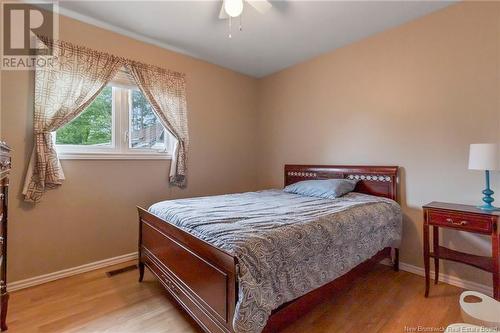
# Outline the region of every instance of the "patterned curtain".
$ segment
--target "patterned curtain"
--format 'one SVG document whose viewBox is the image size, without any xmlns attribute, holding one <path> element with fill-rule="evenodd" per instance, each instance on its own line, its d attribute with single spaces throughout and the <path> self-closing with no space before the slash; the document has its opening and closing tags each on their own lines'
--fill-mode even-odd
<svg viewBox="0 0 500 333">
<path fill-rule="evenodd" d="M 128 61 L 127 67 L 134 78 L 138 86 L 150 103 L 155 113 L 164 127 L 176 138 L 177 143 L 173 153 L 170 170 L 170 184 L 181 187 L 186 187 L 187 161 L 187 153 L 189 141 L 188 134 L 186 92 L 185 74 L 170 71 L 160 68 L 132 61 Z"/>
<path fill-rule="evenodd" d="M 78 116 L 98 95 L 123 64 L 123 58 L 118 57 L 60 41 L 55 41 L 44 39 L 45 43 L 53 46 L 53 66 L 36 68 L 35 79 L 34 134 L 34 147 L 28 169 L 23 192 L 26 201 L 35 202 L 40 200 L 45 190 L 62 184 L 64 176 L 53 142 L 51 132 L 60 128 Z"/>
</svg>

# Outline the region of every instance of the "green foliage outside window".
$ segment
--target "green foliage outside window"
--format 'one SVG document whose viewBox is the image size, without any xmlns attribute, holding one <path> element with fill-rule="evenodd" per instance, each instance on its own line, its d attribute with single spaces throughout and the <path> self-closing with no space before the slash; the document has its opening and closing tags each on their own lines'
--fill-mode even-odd
<svg viewBox="0 0 500 333">
<path fill-rule="evenodd" d="M 143 93 L 137 90 L 133 90 L 132 93 L 132 129 L 135 130 L 139 130 L 156 124 L 157 120 L 152 108 L 150 104 L 147 100 Z"/>
<path fill-rule="evenodd" d="M 96 145 L 111 144 L 112 140 L 112 87 L 105 87 L 96 99 L 88 106 L 86 110 L 75 119 L 57 131 L 56 138 L 56 144 L 89 145 Z"/>
<path fill-rule="evenodd" d="M 147 100 L 143 93 L 137 90 L 133 90 L 132 93 L 131 124 L 130 123 L 131 148 L 147 148 L 160 149 L 164 148 L 164 131 L 163 127 L 158 120 L 150 104 Z"/>
</svg>

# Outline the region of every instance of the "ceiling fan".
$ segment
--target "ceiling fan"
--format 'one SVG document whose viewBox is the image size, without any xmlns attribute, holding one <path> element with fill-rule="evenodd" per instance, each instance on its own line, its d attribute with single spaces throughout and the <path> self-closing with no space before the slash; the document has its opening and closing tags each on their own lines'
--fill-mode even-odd
<svg viewBox="0 0 500 333">
<path fill-rule="evenodd" d="M 270 2 L 266 0 L 223 0 L 222 6 L 219 13 L 219 19 L 229 19 L 229 38 L 232 38 L 231 29 L 232 23 L 232 19 L 239 17 L 240 19 L 240 23 L 239 30 L 242 31 L 241 17 L 243 12 L 244 6 L 244 2 L 246 2 L 260 13 L 263 14 L 267 12 L 272 6 Z"/>
</svg>

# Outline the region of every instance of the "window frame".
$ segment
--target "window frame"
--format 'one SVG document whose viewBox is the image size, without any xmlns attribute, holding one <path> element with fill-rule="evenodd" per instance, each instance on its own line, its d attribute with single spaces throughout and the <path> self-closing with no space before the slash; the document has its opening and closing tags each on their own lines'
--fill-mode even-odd
<svg viewBox="0 0 500 333">
<path fill-rule="evenodd" d="M 112 134 L 111 145 L 101 146 L 69 145 L 60 145 L 56 144 L 56 131 L 52 132 L 53 140 L 59 159 L 79 159 L 102 160 L 153 160 L 158 159 L 163 160 L 168 159 L 172 159 L 172 153 L 173 147 L 169 132 L 165 129 L 164 141 L 165 149 L 161 150 L 138 148 L 130 148 L 131 144 L 130 131 L 131 122 L 132 90 L 138 90 L 138 87 L 127 86 L 111 83 L 107 85 L 112 88 Z"/>
</svg>

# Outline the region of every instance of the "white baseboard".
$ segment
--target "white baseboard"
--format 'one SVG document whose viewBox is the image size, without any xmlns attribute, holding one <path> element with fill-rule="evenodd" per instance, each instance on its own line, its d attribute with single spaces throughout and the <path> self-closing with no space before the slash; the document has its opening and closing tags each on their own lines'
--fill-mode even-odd
<svg viewBox="0 0 500 333">
<path fill-rule="evenodd" d="M 461 288 L 468 290 L 476 291 L 482 293 L 486 295 L 493 296 L 493 288 L 489 286 L 466 280 L 453 276 L 447 274 L 439 273 L 439 281 Z M 400 270 L 401 270 L 421 276 L 425 276 L 424 268 L 412 265 L 406 263 L 400 262 L 399 266 Z M 392 263 L 387 259 L 381 262 L 387 265 L 392 265 Z M 433 277 L 434 275 L 433 269 L 430 273 L 430 276 Z"/>
<path fill-rule="evenodd" d="M 133 260 L 136 260 L 138 256 L 137 252 L 131 253 L 111 258 L 102 260 L 63 270 L 26 279 L 12 282 L 13 283 L 8 283 L 8 291 L 11 292 L 53 281 L 98 269 Z"/>
</svg>

